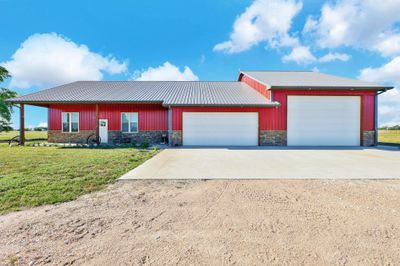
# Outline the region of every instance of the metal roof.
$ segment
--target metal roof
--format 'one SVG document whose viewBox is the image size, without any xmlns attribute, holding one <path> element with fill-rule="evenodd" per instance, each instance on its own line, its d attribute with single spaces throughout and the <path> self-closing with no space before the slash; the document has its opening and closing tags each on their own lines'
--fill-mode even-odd
<svg viewBox="0 0 400 266">
<path fill-rule="evenodd" d="M 280 104 L 270 101 L 258 92 L 242 82 L 214 82 L 192 81 L 78 81 L 49 89 L 11 99 L 10 101 L 16 103 L 46 104 L 51 103 L 101 103 L 105 102 L 116 103 L 160 103 L 165 106 L 176 105 L 189 105 L 194 106 L 198 105 L 239 106 L 275 106 Z"/>
<path fill-rule="evenodd" d="M 386 90 L 394 88 L 369 82 L 335 76 L 317 72 L 307 71 L 241 71 L 241 73 L 254 79 L 272 89 L 293 89 L 300 88 L 302 89 L 307 88 L 330 89 L 363 89 Z"/>
</svg>

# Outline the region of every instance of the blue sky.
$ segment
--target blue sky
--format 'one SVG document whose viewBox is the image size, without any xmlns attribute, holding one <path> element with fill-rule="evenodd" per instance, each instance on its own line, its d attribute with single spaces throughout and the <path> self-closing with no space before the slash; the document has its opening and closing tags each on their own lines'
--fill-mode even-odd
<svg viewBox="0 0 400 266">
<path fill-rule="evenodd" d="M 62 1 L 40 0 L 36 1 L 0 0 L 2 19 L 6 24 L 0 36 L 0 64 L 8 68 L 14 78 L 1 85 L 8 86 L 21 94 L 29 93 L 76 80 L 125 80 L 129 79 L 152 80 L 236 80 L 239 69 L 296 70 L 311 70 L 392 85 L 400 87 L 400 0 L 376 1 L 346 0 L 339 1 L 259 0 L 252 1 L 240 0 L 164 1 L 160 0 L 132 1 Z M 380 98 L 380 124 L 400 124 L 400 93 L 397 88 Z M 26 125 L 36 126 L 47 121 L 47 112 L 46 108 L 28 107 L 26 115 Z M 18 127 L 18 112 L 13 115 L 13 124 Z"/>
</svg>

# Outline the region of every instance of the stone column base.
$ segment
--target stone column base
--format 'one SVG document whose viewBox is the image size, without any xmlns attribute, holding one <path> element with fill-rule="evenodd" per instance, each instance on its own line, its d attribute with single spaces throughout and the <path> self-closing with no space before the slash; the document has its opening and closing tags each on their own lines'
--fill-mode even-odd
<svg viewBox="0 0 400 266">
<path fill-rule="evenodd" d="M 156 143 L 158 144 L 162 142 L 162 137 L 163 135 L 167 136 L 167 131 L 160 130 L 156 130 L 140 131 L 137 133 L 123 133 L 119 130 L 120 131 L 108 131 L 108 144 L 113 145 L 111 144 L 122 143 L 123 138 L 129 138 L 130 142 L 141 143 Z"/>
<path fill-rule="evenodd" d="M 182 131 L 180 130 L 176 130 L 172 131 L 172 146 L 182 146 L 183 144 L 182 135 Z"/>
<path fill-rule="evenodd" d="M 285 130 L 260 130 L 260 146 L 286 146 L 287 144 L 287 131 Z"/>
<path fill-rule="evenodd" d="M 375 146 L 375 131 L 363 131 L 363 141 L 362 146 L 368 147 L 369 146 Z"/>
</svg>

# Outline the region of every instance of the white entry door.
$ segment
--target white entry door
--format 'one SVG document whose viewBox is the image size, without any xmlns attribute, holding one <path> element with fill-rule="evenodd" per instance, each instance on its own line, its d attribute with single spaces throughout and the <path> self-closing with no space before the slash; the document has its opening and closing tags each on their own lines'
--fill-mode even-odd
<svg viewBox="0 0 400 266">
<path fill-rule="evenodd" d="M 99 122 L 99 133 L 101 141 L 101 143 L 108 143 L 108 120 L 106 119 L 100 119 Z"/>
<path fill-rule="evenodd" d="M 360 146 L 360 107 L 361 101 L 359 96 L 288 96 L 287 103 L 287 137 L 288 145 L 293 146 Z"/>
<path fill-rule="evenodd" d="M 258 146 L 258 112 L 183 112 L 183 145 L 204 146 Z"/>
</svg>

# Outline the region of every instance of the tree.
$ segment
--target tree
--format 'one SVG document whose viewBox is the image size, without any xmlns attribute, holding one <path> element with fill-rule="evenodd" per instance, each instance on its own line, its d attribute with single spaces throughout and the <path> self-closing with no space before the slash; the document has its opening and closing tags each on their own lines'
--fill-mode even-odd
<svg viewBox="0 0 400 266">
<path fill-rule="evenodd" d="M 10 125 L 11 115 L 12 111 L 12 107 L 11 103 L 7 102 L 6 101 L 6 100 L 11 98 L 16 97 L 17 93 L 13 91 L 6 88 L 0 88 L 0 132 L 3 131 L 8 131 L 13 129 Z M 4 67 L 0 66 L 0 82 L 2 82 L 6 79 L 10 77 L 9 73 L 8 72 Z"/>
</svg>

